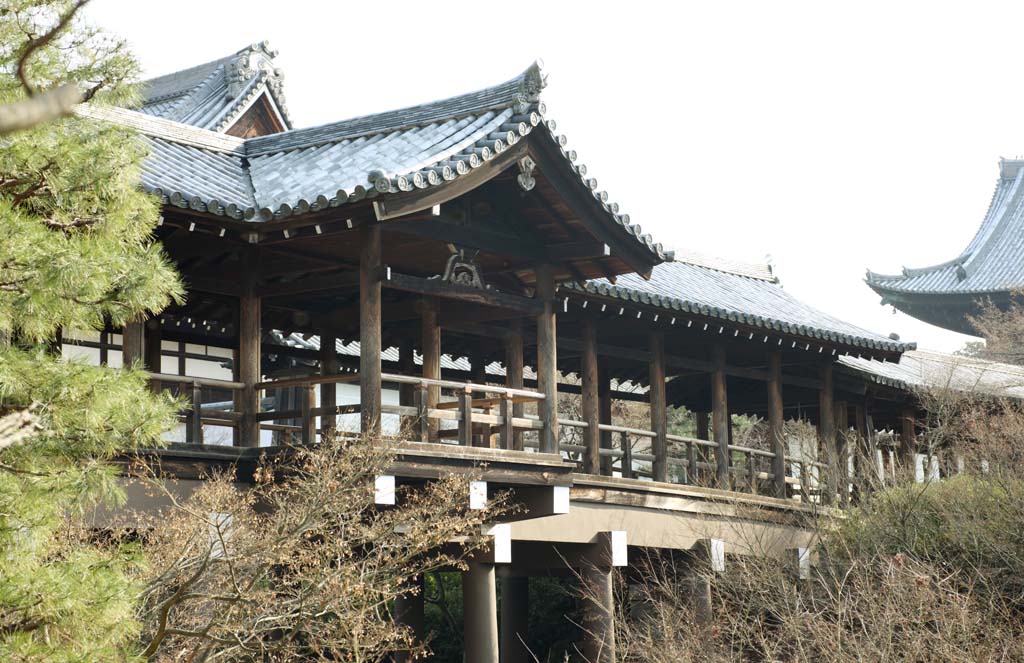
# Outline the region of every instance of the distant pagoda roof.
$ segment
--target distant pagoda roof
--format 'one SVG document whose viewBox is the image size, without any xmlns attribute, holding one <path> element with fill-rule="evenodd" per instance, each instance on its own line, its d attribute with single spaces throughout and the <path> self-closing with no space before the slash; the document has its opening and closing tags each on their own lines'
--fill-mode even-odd
<svg viewBox="0 0 1024 663">
<path fill-rule="evenodd" d="M 901 274 L 887 275 L 867 271 L 866 283 L 881 296 L 883 304 L 890 304 L 912 316 L 951 330 L 967 333 L 975 333 L 966 319 L 967 315 L 975 313 L 979 303 L 988 300 L 998 304 L 1008 300 L 1011 292 L 1024 288 L 1024 160 L 1001 160 L 999 179 L 987 213 L 976 235 L 957 258 L 932 266 L 919 268 L 904 268 Z"/>
</svg>

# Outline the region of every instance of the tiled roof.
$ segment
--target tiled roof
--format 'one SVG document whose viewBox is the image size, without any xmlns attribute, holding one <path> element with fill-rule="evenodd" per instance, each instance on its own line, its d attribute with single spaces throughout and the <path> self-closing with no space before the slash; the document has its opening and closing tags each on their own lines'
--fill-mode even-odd
<svg viewBox="0 0 1024 663">
<path fill-rule="evenodd" d="M 1024 288 L 1024 185 L 1024 160 L 1002 160 L 1000 166 L 1000 176 L 987 213 L 978 231 L 970 243 L 958 257 L 947 262 L 923 268 L 905 269 L 899 275 L 885 275 L 867 271 L 866 281 L 870 287 L 883 296 L 889 293 L 946 294 L 981 294 L 1003 292 Z"/>
<path fill-rule="evenodd" d="M 898 363 L 884 362 L 854 357 L 841 357 L 839 363 L 845 370 L 879 384 L 910 391 L 922 388 L 952 389 L 956 391 L 978 393 L 1003 397 L 1024 398 L 1024 367 L 935 352 L 914 350 L 903 353 Z"/>
<path fill-rule="evenodd" d="M 186 126 L 176 117 L 208 117 L 201 103 L 185 115 L 185 106 L 179 104 L 162 119 L 122 110 L 111 113 L 111 119 L 129 123 L 150 139 L 155 157 L 144 165 L 144 185 L 169 204 L 256 222 L 285 218 L 373 197 L 432 187 L 441 187 L 468 174 L 523 139 L 550 141 L 561 151 L 565 166 L 576 176 L 580 189 L 595 198 L 610 221 L 621 229 L 627 238 L 638 242 L 658 260 L 670 260 L 672 255 L 630 220 L 588 174 L 586 166 L 575 162 L 577 153 L 566 148 L 566 138 L 556 133 L 556 122 L 544 119 L 546 108 L 539 95 L 547 82 L 538 62 L 517 77 L 493 87 L 439 101 L 320 126 L 224 143 L 220 135 L 201 126 Z M 193 85 L 188 99 L 198 99 L 201 91 L 217 80 L 225 61 L 218 61 L 150 82 L 161 95 L 149 97 L 154 105 Z M 175 150 L 175 144 L 186 144 L 189 149 Z"/>
<path fill-rule="evenodd" d="M 282 88 L 283 75 L 274 65 L 273 60 L 277 53 L 265 41 L 247 47 L 227 57 L 146 81 L 142 84 L 145 97 L 141 112 L 212 131 L 226 131 L 262 93 L 268 94 L 286 127 L 291 127 Z"/>
<path fill-rule="evenodd" d="M 585 285 L 585 292 L 663 308 L 668 310 L 710 317 L 779 332 L 873 350 L 901 352 L 915 345 L 899 342 L 863 329 L 822 312 L 796 299 L 784 289 L 768 268 L 715 260 L 708 257 L 677 254 L 674 261 L 656 265 L 649 280 L 634 274 L 619 276 L 615 285 L 604 279 L 590 280 Z M 566 287 L 579 290 L 580 286 L 572 284 Z"/>
</svg>

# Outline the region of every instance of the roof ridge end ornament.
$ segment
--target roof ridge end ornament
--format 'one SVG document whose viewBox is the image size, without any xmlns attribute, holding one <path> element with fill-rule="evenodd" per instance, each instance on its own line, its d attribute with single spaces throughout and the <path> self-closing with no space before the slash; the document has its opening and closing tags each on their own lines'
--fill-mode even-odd
<svg viewBox="0 0 1024 663">
<path fill-rule="evenodd" d="M 536 167 L 536 163 L 528 154 L 518 160 L 517 164 L 520 172 L 517 178 L 517 183 L 524 192 L 529 192 L 536 186 L 536 179 L 532 176 Z"/>
<path fill-rule="evenodd" d="M 229 96 L 234 97 L 241 94 L 246 84 L 262 72 L 266 74 L 268 83 L 279 96 L 281 91 L 281 82 L 284 77 L 282 70 L 274 66 L 274 60 L 279 52 L 271 47 L 268 40 L 252 44 L 236 53 L 227 65 L 225 71 Z"/>
<path fill-rule="evenodd" d="M 540 94 L 547 84 L 547 75 L 543 70 L 543 61 L 538 58 L 524 72 L 520 77 L 518 88 L 513 96 L 515 113 L 521 114 L 529 112 L 532 106 L 540 101 Z"/>
</svg>

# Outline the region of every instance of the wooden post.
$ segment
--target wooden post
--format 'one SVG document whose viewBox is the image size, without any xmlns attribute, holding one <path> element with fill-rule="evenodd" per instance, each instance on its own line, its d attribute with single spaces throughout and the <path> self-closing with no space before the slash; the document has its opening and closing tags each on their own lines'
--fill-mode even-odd
<svg viewBox="0 0 1024 663">
<path fill-rule="evenodd" d="M 502 424 L 500 428 L 500 448 L 505 449 L 514 449 L 515 428 L 513 423 L 515 404 L 512 396 L 505 394 L 501 398 L 499 415 L 502 417 Z"/>
<path fill-rule="evenodd" d="M 261 301 L 250 285 L 240 298 L 239 351 L 239 381 L 245 385 L 240 394 L 240 405 L 242 416 L 240 428 L 239 443 L 246 447 L 258 447 L 260 440 L 260 425 L 256 417 L 260 410 L 260 402 L 259 393 L 255 386 L 260 381 L 261 375 Z"/>
<path fill-rule="evenodd" d="M 487 382 L 486 363 L 482 349 L 478 347 L 473 352 L 467 353 L 471 363 L 471 376 L 470 381 L 475 384 L 483 385 Z M 477 424 L 471 427 L 472 446 L 488 448 L 492 446 L 489 424 Z M 470 404 L 472 399 L 470 395 Z"/>
<path fill-rule="evenodd" d="M 159 317 L 155 317 L 147 321 L 145 325 L 143 346 L 144 362 L 145 368 L 151 372 L 156 373 L 162 372 L 162 330 Z M 156 380 L 151 380 L 150 387 L 153 392 L 160 392 L 162 387 L 160 382 Z"/>
<path fill-rule="evenodd" d="M 715 368 L 711 375 L 712 397 L 712 419 L 714 438 L 717 445 L 715 449 L 716 463 L 716 487 L 726 490 L 730 489 L 730 478 L 729 474 L 730 460 L 729 440 L 731 427 L 730 422 L 727 398 L 727 387 L 725 369 L 726 358 L 724 346 L 716 343 L 712 348 L 712 358 Z"/>
<path fill-rule="evenodd" d="M 430 422 L 428 414 L 429 387 L 424 383 L 420 383 L 417 387 L 414 393 L 414 402 L 417 409 L 417 421 L 415 429 L 416 433 L 414 439 L 426 443 L 431 441 Z"/>
<path fill-rule="evenodd" d="M 540 403 L 540 418 L 543 424 L 543 428 L 540 433 L 540 452 L 545 453 L 558 453 L 558 419 L 556 321 L 554 298 L 556 288 L 553 267 L 547 263 L 536 267 L 536 297 L 543 302 L 544 309 L 537 317 L 537 361 L 538 389 L 545 397 Z"/>
<path fill-rule="evenodd" d="M 191 407 L 188 428 L 188 442 L 194 444 L 202 445 L 204 442 L 203 438 L 202 415 L 202 390 L 199 382 L 193 382 L 192 389 Z"/>
<path fill-rule="evenodd" d="M 144 323 L 138 319 L 125 324 L 122 330 L 122 364 L 126 369 L 143 363 L 144 343 Z"/>
<path fill-rule="evenodd" d="M 769 352 L 769 370 L 770 378 L 768 383 L 769 401 L 769 438 L 770 448 L 774 456 L 772 462 L 772 472 L 774 476 L 774 492 L 776 497 L 783 499 L 788 498 L 788 493 L 786 481 L 786 444 L 784 426 L 784 415 L 782 389 L 782 360 L 781 353 L 777 351 Z"/>
<path fill-rule="evenodd" d="M 598 386 L 599 424 L 611 425 L 612 421 L 612 398 L 611 379 L 605 365 L 599 361 L 598 368 L 598 375 L 599 379 Z M 609 431 L 599 431 L 600 449 L 613 449 L 613 433 Z M 613 456 L 601 457 L 601 473 L 606 476 L 612 476 Z"/>
<path fill-rule="evenodd" d="M 439 307 L 436 299 L 424 299 L 417 303 L 421 318 L 422 345 L 423 351 L 422 378 L 438 381 L 441 377 L 441 332 L 438 322 L 438 315 Z M 440 388 L 432 385 L 427 388 L 426 401 L 426 408 L 436 408 L 440 398 Z M 438 442 L 438 421 L 428 418 L 429 442 Z"/>
<path fill-rule="evenodd" d="M 745 461 L 747 473 L 747 491 L 752 494 L 757 494 L 757 483 L 756 458 L 754 454 L 750 452 L 746 452 L 745 457 Z"/>
<path fill-rule="evenodd" d="M 594 322 L 590 317 L 584 317 L 581 328 L 583 345 L 581 362 L 582 418 L 588 424 L 584 431 L 584 472 L 590 474 L 599 474 L 601 469 L 599 424 L 600 420 L 598 392 L 599 380 L 597 354 L 597 337 Z"/>
<path fill-rule="evenodd" d="M 300 405 L 301 411 L 301 435 L 302 443 L 308 445 L 315 443 L 315 425 L 316 421 L 312 411 L 316 406 L 316 387 L 312 382 L 299 388 L 301 401 Z"/>
<path fill-rule="evenodd" d="M 470 387 L 466 386 L 458 393 L 458 401 L 460 417 L 458 430 L 459 438 L 459 443 L 464 446 L 472 446 L 473 441 L 472 406 L 472 392 Z"/>
<path fill-rule="evenodd" d="M 835 433 L 835 423 L 833 393 L 833 365 L 829 362 L 821 365 L 820 370 L 820 380 L 822 385 L 819 392 L 819 420 L 818 424 L 819 442 L 819 448 L 823 454 L 826 467 L 824 487 L 820 489 L 821 500 L 823 504 L 830 504 L 834 502 L 838 486 L 838 468 Z"/>
<path fill-rule="evenodd" d="M 412 339 L 404 338 L 399 345 L 399 372 L 405 376 L 414 376 L 416 372 L 414 352 Z M 415 385 L 403 383 L 399 387 L 399 404 L 403 406 L 414 406 L 414 397 Z M 400 426 L 403 436 L 410 436 L 415 423 L 414 418 L 409 416 L 401 416 L 400 421 Z"/>
<path fill-rule="evenodd" d="M 324 437 L 330 434 L 337 428 L 337 415 L 326 413 L 337 407 L 337 384 L 333 383 L 320 383 L 320 404 L 324 412 L 321 416 L 321 436 Z M 335 375 L 339 372 L 339 364 L 337 356 L 336 337 L 330 333 L 320 333 L 320 372 L 322 376 Z"/>
<path fill-rule="evenodd" d="M 901 413 L 900 450 L 900 461 L 903 466 L 902 471 L 909 476 L 911 481 L 915 478 L 917 449 L 916 436 L 916 411 L 911 407 L 904 407 Z"/>
<path fill-rule="evenodd" d="M 837 470 L 837 484 L 839 491 L 839 503 L 844 507 L 849 505 L 849 456 L 847 444 L 848 420 L 848 409 L 845 401 L 836 401 L 834 410 L 835 422 Z"/>
<path fill-rule="evenodd" d="M 858 502 L 870 490 L 873 481 L 872 477 L 878 475 L 874 470 L 875 462 L 872 435 L 868 427 L 867 403 L 863 405 L 855 405 L 855 422 L 857 434 L 857 448 L 855 452 L 854 463 L 853 499 Z"/>
<path fill-rule="evenodd" d="M 509 325 L 510 329 L 505 341 L 506 386 L 511 388 L 522 389 L 524 385 L 524 360 L 523 337 L 523 324 L 521 319 L 513 319 Z M 523 432 L 511 428 L 511 436 L 502 444 L 506 449 L 523 450 Z M 511 412 L 512 417 L 524 417 L 524 404 L 513 402 Z"/>
<path fill-rule="evenodd" d="M 652 440 L 654 460 L 652 469 L 655 481 L 668 482 L 667 415 L 666 382 L 664 336 L 662 332 L 653 332 L 649 339 L 652 358 L 649 364 L 649 397 L 651 430 L 656 434 Z"/>
<path fill-rule="evenodd" d="M 382 398 L 381 359 L 382 343 L 381 312 L 381 232 L 379 224 L 369 223 L 360 228 L 360 260 L 359 275 L 360 297 L 360 404 L 362 433 L 377 437 L 381 432 L 381 406 Z"/>
</svg>

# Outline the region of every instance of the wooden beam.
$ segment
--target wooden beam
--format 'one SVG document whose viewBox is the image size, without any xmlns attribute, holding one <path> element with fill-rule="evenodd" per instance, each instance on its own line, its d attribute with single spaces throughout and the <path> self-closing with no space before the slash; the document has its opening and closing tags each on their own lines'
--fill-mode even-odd
<svg viewBox="0 0 1024 663">
<path fill-rule="evenodd" d="M 598 393 L 600 380 L 596 348 L 597 342 L 596 329 L 592 317 L 584 316 L 581 323 L 584 351 L 581 359 L 582 417 L 588 426 L 583 432 L 585 452 L 584 461 L 584 472 L 591 474 L 599 474 L 601 469 L 599 424 L 600 418 Z"/>
<path fill-rule="evenodd" d="M 711 374 L 712 398 L 712 420 L 713 432 L 716 444 L 715 450 L 716 462 L 716 484 L 718 488 L 726 490 L 731 489 L 729 473 L 730 459 L 729 440 L 731 429 L 731 425 L 728 406 L 726 376 L 725 370 L 726 360 L 725 347 L 721 344 L 715 344 L 712 348 L 712 360 L 716 368 Z"/>
<path fill-rule="evenodd" d="M 439 298 L 458 300 L 463 302 L 511 310 L 530 315 L 536 315 L 544 309 L 537 300 L 511 294 L 442 282 L 438 279 L 430 279 L 402 274 L 387 269 L 383 285 L 389 288 Z"/>
<path fill-rule="evenodd" d="M 341 289 L 352 288 L 360 284 L 360 273 L 356 271 L 330 275 L 319 274 L 307 276 L 303 278 L 262 285 L 258 287 L 258 292 L 261 297 L 268 298 L 290 296 Z"/>
<path fill-rule="evenodd" d="M 536 272 L 537 278 L 536 298 L 543 310 L 536 316 L 537 328 L 537 370 L 539 391 L 546 397 L 539 403 L 540 417 L 544 425 L 540 435 L 540 452 L 545 453 L 558 453 L 557 370 L 557 337 L 554 298 L 556 288 L 552 265 L 538 265 Z"/>
<path fill-rule="evenodd" d="M 775 455 L 772 461 L 772 470 L 774 477 L 775 495 L 782 500 L 788 497 L 786 478 L 786 444 L 784 426 L 784 409 L 782 389 L 782 359 L 780 351 L 773 351 L 768 354 L 770 379 L 768 383 L 769 409 L 769 440 L 771 450 Z"/>
<path fill-rule="evenodd" d="M 668 482 L 667 441 L 667 411 L 664 336 L 662 332 L 652 332 L 649 341 L 652 358 L 649 364 L 649 396 L 651 429 L 655 434 L 652 440 L 654 460 L 652 469 L 655 481 Z"/>
<path fill-rule="evenodd" d="M 360 394 L 361 428 L 364 434 L 379 436 L 381 429 L 381 391 L 382 387 L 381 370 L 382 333 L 381 324 L 381 234 L 379 224 L 367 224 L 360 229 L 360 268 L 359 272 L 360 300 Z"/>
</svg>

